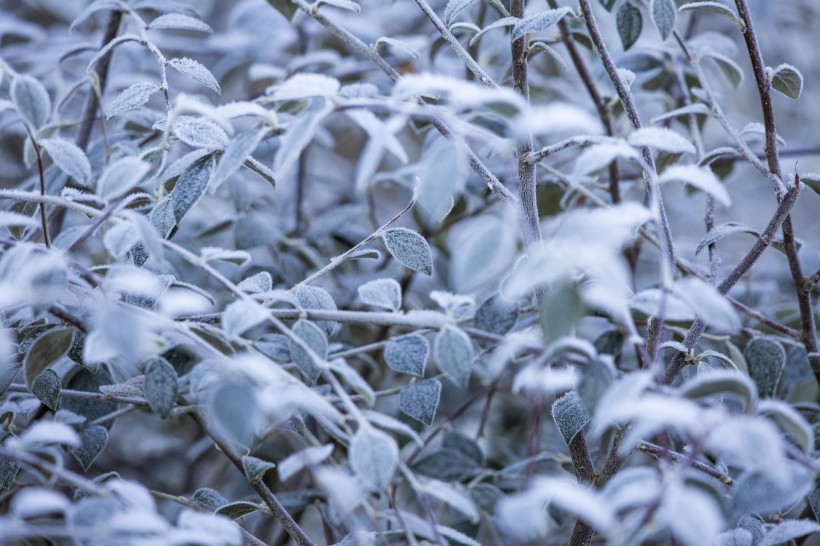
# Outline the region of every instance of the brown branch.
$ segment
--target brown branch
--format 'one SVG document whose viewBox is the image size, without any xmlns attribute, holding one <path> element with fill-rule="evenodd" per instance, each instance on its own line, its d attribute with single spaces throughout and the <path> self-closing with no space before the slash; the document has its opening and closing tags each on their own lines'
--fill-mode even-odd
<svg viewBox="0 0 820 546">
<path fill-rule="evenodd" d="M 732 477 L 705 463 L 695 460 L 691 460 L 691 457 L 646 441 L 640 443 L 637 449 L 642 452 L 657 458 L 670 460 L 675 462 L 688 464 L 693 468 L 717 479 L 727 485 L 732 485 L 733 481 Z"/>
</svg>

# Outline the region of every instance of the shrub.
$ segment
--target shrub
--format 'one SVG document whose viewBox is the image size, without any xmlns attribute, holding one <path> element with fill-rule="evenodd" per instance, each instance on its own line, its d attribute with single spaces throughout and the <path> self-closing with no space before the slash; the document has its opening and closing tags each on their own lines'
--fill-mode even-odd
<svg viewBox="0 0 820 546">
<path fill-rule="evenodd" d="M 41 0 L 2 11 L 2 188 L 0 384 L 0 542 L 14 544 L 591 544 L 790 544 L 818 531 L 816 428 L 820 358 L 814 312 L 818 274 L 816 207 L 820 179 L 789 158 L 812 160 L 815 117 L 801 71 L 779 57 L 811 70 L 815 3 L 719 2 L 629 0 L 529 3 L 519 0 L 316 1 Z M 808 148 L 788 148 L 782 138 L 810 143 Z"/>
</svg>

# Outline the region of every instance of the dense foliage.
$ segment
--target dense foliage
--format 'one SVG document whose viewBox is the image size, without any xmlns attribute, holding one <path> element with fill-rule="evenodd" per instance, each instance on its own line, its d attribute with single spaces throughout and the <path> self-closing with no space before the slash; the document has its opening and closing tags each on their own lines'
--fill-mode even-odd
<svg viewBox="0 0 820 546">
<path fill-rule="evenodd" d="M 820 530 L 816 440 L 820 370 L 816 325 L 819 256 L 817 146 L 817 2 L 634 0 L 415 0 L 30 0 L 0 3 L 0 314 L 0 544 L 439 544 L 655 544 L 755 546 L 802 543 Z"/>
</svg>

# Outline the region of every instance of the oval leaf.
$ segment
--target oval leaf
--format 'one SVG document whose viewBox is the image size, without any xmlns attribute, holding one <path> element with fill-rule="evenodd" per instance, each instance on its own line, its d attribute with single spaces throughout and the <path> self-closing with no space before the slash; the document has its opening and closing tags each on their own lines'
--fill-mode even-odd
<svg viewBox="0 0 820 546">
<path fill-rule="evenodd" d="M 134 109 L 146 104 L 152 95 L 161 89 L 155 84 L 144 82 L 138 82 L 130 86 L 121 92 L 110 104 L 106 112 L 106 120 L 120 114 Z"/>
<path fill-rule="evenodd" d="M 399 395 L 399 407 L 401 411 L 410 417 L 430 427 L 433 423 L 441 395 L 442 386 L 439 380 L 435 379 L 429 379 L 413 383 L 402 388 Z"/>
<path fill-rule="evenodd" d="M 448 326 L 439 331 L 434 341 L 434 355 L 439 368 L 452 383 L 461 388 L 466 388 L 470 378 L 474 353 L 470 339 L 461 329 Z"/>
<path fill-rule="evenodd" d="M 786 64 L 781 64 L 774 69 L 771 80 L 771 84 L 774 89 L 784 95 L 794 100 L 798 99 L 802 91 L 803 85 L 803 76 L 794 66 Z"/>
<path fill-rule="evenodd" d="M 642 31 L 643 19 L 640 10 L 627 1 L 622 4 L 616 15 L 616 22 L 617 28 L 624 50 L 630 49 L 638 39 Z"/>
<path fill-rule="evenodd" d="M 27 75 L 18 75 L 12 80 L 10 92 L 11 99 L 22 117 L 35 129 L 41 128 L 49 118 L 51 110 L 51 103 L 50 98 L 45 88 L 39 81 L 32 77 Z"/>
<path fill-rule="evenodd" d="M 386 246 L 391 255 L 404 265 L 412 270 L 419 271 L 429 276 L 432 274 L 432 254 L 429 246 L 422 236 L 415 231 L 405 228 L 393 228 L 385 231 L 382 236 Z"/>
<path fill-rule="evenodd" d="M 176 58 L 168 61 L 168 65 L 198 83 L 213 90 L 218 94 L 221 94 L 221 89 L 216 79 L 210 71 L 200 63 L 194 60 L 187 58 Z"/>
<path fill-rule="evenodd" d="M 666 40 L 671 34 L 674 29 L 675 20 L 677 11 L 674 0 L 650 0 L 650 9 L 653 20 L 663 40 Z"/>
<path fill-rule="evenodd" d="M 396 311 L 401 307 L 402 298 L 401 287 L 394 279 L 385 278 L 383 279 L 376 279 L 359 286 L 357 290 L 359 297 L 363 303 L 372 306 L 386 309 Z"/>
<path fill-rule="evenodd" d="M 750 375 L 757 385 L 761 397 L 769 397 L 773 396 L 779 378 L 786 361 L 786 352 L 779 342 L 766 338 L 755 338 L 746 345 L 743 354 L 746 360 Z"/>
<path fill-rule="evenodd" d="M 172 365 L 163 358 L 159 357 L 151 361 L 147 367 L 145 374 L 145 382 L 144 386 L 145 396 L 152 410 L 163 418 L 166 418 L 171 412 L 177 399 L 179 391 L 178 378 L 177 374 Z"/>
<path fill-rule="evenodd" d="M 193 162 L 182 174 L 177 181 L 171 196 L 171 201 L 173 208 L 173 217 L 178 224 L 188 211 L 197 203 L 204 193 L 210 181 L 215 163 L 214 154 L 209 154 Z"/>
<path fill-rule="evenodd" d="M 361 476 L 370 488 L 375 491 L 382 491 L 390 482 L 398 464 L 398 447 L 394 439 L 385 433 L 366 425 L 357 432 L 351 442 L 349 453 L 350 464 L 355 473 Z"/>
<path fill-rule="evenodd" d="M 575 391 L 571 391 L 556 400 L 552 407 L 552 415 L 557 427 L 568 445 L 574 438 L 590 420 L 591 418 Z"/>
<path fill-rule="evenodd" d="M 86 186 L 91 177 L 91 166 L 84 152 L 74 144 L 60 138 L 42 139 L 40 143 L 60 170 L 73 178 L 79 183 Z"/>
<path fill-rule="evenodd" d="M 402 373 L 423 377 L 429 352 L 429 343 L 423 336 L 416 334 L 408 334 L 403 336 L 390 339 L 387 343 L 384 350 L 384 359 L 388 366 L 393 370 Z"/>
<path fill-rule="evenodd" d="M 534 14 L 523 19 L 515 25 L 512 32 L 511 39 L 514 41 L 528 34 L 545 30 L 553 26 L 563 17 L 573 11 L 569 8 L 565 7 L 561 8 L 548 10 Z"/>
</svg>

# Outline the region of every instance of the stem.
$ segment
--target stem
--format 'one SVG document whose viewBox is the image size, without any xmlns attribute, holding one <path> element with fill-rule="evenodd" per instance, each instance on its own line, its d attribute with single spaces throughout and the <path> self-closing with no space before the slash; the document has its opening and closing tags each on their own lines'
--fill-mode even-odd
<svg viewBox="0 0 820 546">
<path fill-rule="evenodd" d="M 692 460 L 689 455 L 682 454 L 677 452 L 652 443 L 643 441 L 637 447 L 638 450 L 658 458 L 662 458 L 677 462 L 685 463 L 693 468 L 717 479 L 727 485 L 731 485 L 733 481 L 732 477 L 720 471 L 712 466 L 696 460 Z"/>
<path fill-rule="evenodd" d="M 39 144 L 34 137 L 32 133 L 29 133 L 29 137 L 33 145 L 35 151 L 38 169 L 39 179 L 39 186 L 40 196 L 45 197 L 46 195 L 45 189 L 44 170 L 42 160 L 41 149 Z M 40 202 L 39 211 L 40 211 L 41 227 L 43 233 L 44 243 L 47 248 L 51 247 L 48 225 L 48 220 L 44 202 Z"/>
<path fill-rule="evenodd" d="M 469 70 L 485 85 L 491 88 L 498 88 L 497 84 L 478 64 L 450 31 L 448 27 L 441 20 L 427 2 L 426 0 L 415 0 L 417 4 L 436 28 L 445 40 L 451 47 L 459 58 L 463 61 Z M 523 16 L 523 10 L 521 15 L 517 15 L 514 6 L 516 2 L 523 3 L 523 0 L 512 0 L 511 5 L 511 15 L 519 18 Z"/>
</svg>

